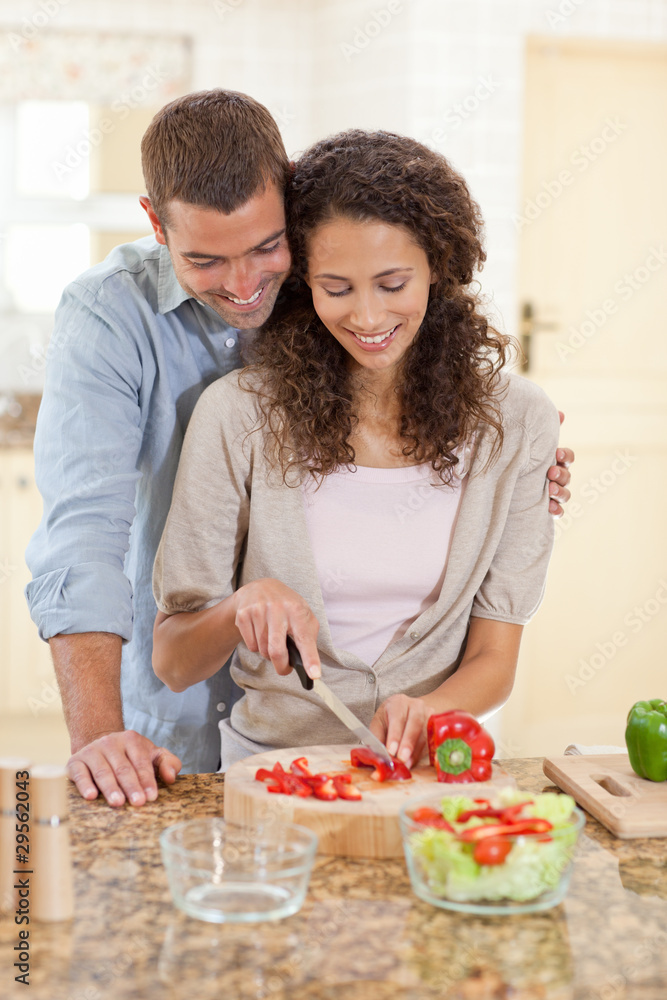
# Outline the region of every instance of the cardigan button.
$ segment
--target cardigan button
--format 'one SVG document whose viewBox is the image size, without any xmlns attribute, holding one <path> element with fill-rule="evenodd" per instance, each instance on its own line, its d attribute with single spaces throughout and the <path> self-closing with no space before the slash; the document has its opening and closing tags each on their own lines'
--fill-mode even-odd
<svg viewBox="0 0 667 1000">
<path fill-rule="evenodd" d="M 420 637 L 420 633 L 418 631 L 414 630 L 410 632 L 410 638 L 414 639 L 418 639 Z"/>
</svg>

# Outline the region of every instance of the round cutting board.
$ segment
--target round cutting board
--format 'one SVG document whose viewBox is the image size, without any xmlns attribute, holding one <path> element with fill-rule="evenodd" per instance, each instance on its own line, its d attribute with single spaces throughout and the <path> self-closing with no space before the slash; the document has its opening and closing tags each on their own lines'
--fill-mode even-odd
<svg viewBox="0 0 667 1000">
<path fill-rule="evenodd" d="M 225 773 L 224 792 L 224 816 L 227 820 L 246 824 L 273 820 L 304 825 L 318 834 L 320 853 L 375 858 L 401 857 L 403 853 L 398 817 L 399 808 L 407 801 L 427 796 L 429 792 L 484 797 L 504 786 L 516 787 L 514 778 L 494 764 L 492 777 L 488 782 L 468 784 L 437 783 L 435 769 L 428 765 L 428 759 L 413 768 L 411 781 L 376 782 L 370 778 L 371 770 L 352 768 L 350 762 L 351 745 L 331 745 L 277 750 L 248 757 L 232 765 Z M 263 767 L 270 770 L 278 760 L 287 771 L 292 760 L 304 755 L 312 772 L 349 772 L 363 799 L 356 801 L 336 800 L 328 802 L 311 797 L 306 798 L 269 792 L 265 783 L 255 780 L 256 769 Z"/>
</svg>

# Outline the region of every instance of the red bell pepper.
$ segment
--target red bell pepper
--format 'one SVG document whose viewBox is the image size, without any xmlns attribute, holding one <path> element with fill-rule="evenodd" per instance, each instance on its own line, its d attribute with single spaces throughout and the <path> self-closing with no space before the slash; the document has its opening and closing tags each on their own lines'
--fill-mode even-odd
<svg viewBox="0 0 667 1000">
<path fill-rule="evenodd" d="M 455 832 L 450 823 L 435 809 L 428 807 L 420 807 L 411 815 L 412 821 L 418 824 L 445 830 L 452 833 Z"/>
<path fill-rule="evenodd" d="M 332 778 L 329 777 L 323 782 L 315 784 L 314 788 L 312 790 L 315 797 L 322 800 L 329 801 L 334 800 L 338 798 L 338 793 Z"/>
<path fill-rule="evenodd" d="M 358 800 L 362 798 L 361 793 L 357 787 L 351 783 L 351 776 L 348 774 L 337 774 L 333 776 L 333 782 L 339 798 L 352 801 Z"/>
<path fill-rule="evenodd" d="M 497 819 L 504 823 L 510 823 L 516 821 L 520 813 L 528 802 L 521 802 L 505 808 L 496 808 L 491 806 L 488 800 L 473 800 L 480 803 L 478 808 L 468 810 L 460 813 L 457 817 L 457 822 L 463 823 L 474 817 L 483 818 L 492 818 Z M 481 805 L 482 802 L 486 802 L 486 808 Z"/>
<path fill-rule="evenodd" d="M 304 757 L 299 757 L 292 761 L 290 765 L 290 770 L 295 774 L 296 774 L 300 777 L 312 778 L 313 776 L 308 766 L 308 760 Z"/>
<path fill-rule="evenodd" d="M 366 747 L 353 747 L 350 756 L 352 767 L 374 767 L 374 771 L 371 775 L 372 779 L 381 782 L 388 780 L 411 780 L 412 776 L 410 771 L 403 762 L 392 756 L 390 765 L 382 758 Z"/>
<path fill-rule="evenodd" d="M 255 780 L 267 782 L 267 791 L 272 793 L 295 794 L 301 797 L 313 796 L 321 800 L 330 801 L 340 798 L 352 801 L 360 800 L 362 796 L 358 788 L 352 784 L 351 774 L 332 774 L 324 773 L 312 774 L 308 766 L 308 760 L 303 756 L 291 762 L 288 773 L 278 761 L 272 769 L 260 768 L 256 771 Z M 402 765 L 409 778 L 410 773 Z"/>
<path fill-rule="evenodd" d="M 264 768 L 259 768 L 255 776 L 256 780 L 269 782 L 266 789 L 272 793 L 295 794 L 301 797 L 308 797 L 313 794 L 313 790 L 307 782 L 296 774 L 285 771 L 278 761 L 271 771 Z"/>
<path fill-rule="evenodd" d="M 427 735 L 430 763 L 436 767 L 438 782 L 465 783 L 485 781 L 492 777 L 492 758 L 495 751 L 495 745 L 491 736 L 471 714 L 457 710 L 431 716 L 427 724 Z"/>
<path fill-rule="evenodd" d="M 505 835 L 515 836 L 524 834 L 545 833 L 554 828 L 548 820 L 540 818 L 520 820 L 513 823 L 485 824 L 469 828 L 458 834 L 461 841 L 474 843 L 489 837 L 497 837 Z"/>
<path fill-rule="evenodd" d="M 500 820 L 504 820 L 504 810 L 492 808 L 485 809 L 480 808 L 476 809 L 473 809 L 462 812 L 457 816 L 457 822 L 464 823 L 473 818 L 491 818 Z"/>
</svg>

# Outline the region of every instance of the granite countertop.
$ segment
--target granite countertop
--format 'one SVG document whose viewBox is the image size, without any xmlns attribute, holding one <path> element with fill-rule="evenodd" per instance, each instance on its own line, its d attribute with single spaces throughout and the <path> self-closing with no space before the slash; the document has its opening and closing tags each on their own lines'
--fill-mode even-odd
<svg viewBox="0 0 667 1000">
<path fill-rule="evenodd" d="M 13 981 L 12 954 L 17 928 L 6 919 L 0 926 L 1 996 L 28 996 L 33 1000 L 246 1000 L 394 1000 L 663 1000 L 667 993 L 667 840 L 618 841 L 590 817 L 581 840 L 570 889 L 564 903 L 548 912 L 508 917 L 480 917 L 439 910 L 413 896 L 403 860 L 375 861 L 318 856 L 305 903 L 300 913 L 276 923 L 218 926 L 190 919 L 172 906 L 157 840 L 163 827 L 194 816 L 222 815 L 223 775 L 181 776 L 172 787 L 161 787 L 158 801 L 137 809 L 112 810 L 101 801 L 83 802 L 70 787 L 76 918 L 65 925 L 31 924 L 31 985 L 25 994 Z M 502 761 L 524 789 L 535 792 L 550 787 L 538 759 Z"/>
</svg>

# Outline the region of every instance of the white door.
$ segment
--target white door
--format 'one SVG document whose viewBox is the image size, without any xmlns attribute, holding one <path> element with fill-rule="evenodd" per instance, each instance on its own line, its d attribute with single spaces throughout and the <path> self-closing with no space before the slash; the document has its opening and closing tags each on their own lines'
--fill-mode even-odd
<svg viewBox="0 0 667 1000">
<path fill-rule="evenodd" d="M 521 205 L 515 221 L 521 240 L 519 292 L 531 349 L 528 375 L 541 385 L 567 417 L 560 439 L 576 449 L 572 501 L 558 529 L 545 602 L 535 621 L 526 628 L 516 688 L 503 714 L 502 739 L 521 755 L 561 753 L 569 742 L 623 744 L 625 717 L 634 700 L 667 696 L 667 173 L 667 47 L 647 44 L 530 39 L 526 51 L 524 166 Z"/>
</svg>

